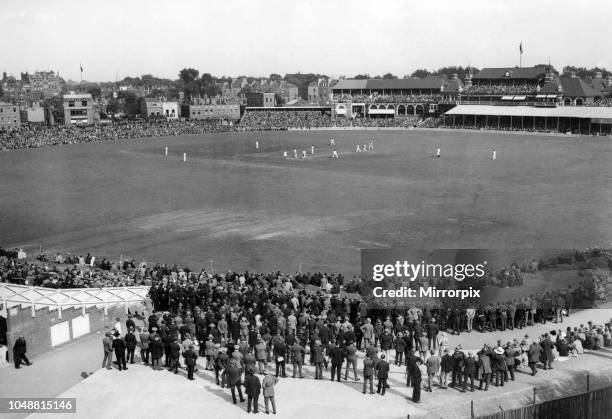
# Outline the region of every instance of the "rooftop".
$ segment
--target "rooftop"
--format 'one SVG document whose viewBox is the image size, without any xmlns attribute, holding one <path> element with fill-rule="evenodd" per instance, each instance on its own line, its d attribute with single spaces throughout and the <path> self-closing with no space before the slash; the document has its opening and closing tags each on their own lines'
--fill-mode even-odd
<svg viewBox="0 0 612 419">
<path fill-rule="evenodd" d="M 517 67 L 495 68 L 485 68 L 471 78 L 474 80 L 508 79 L 531 79 L 535 81 L 546 76 L 546 66 L 538 66 L 536 67 Z"/>
</svg>

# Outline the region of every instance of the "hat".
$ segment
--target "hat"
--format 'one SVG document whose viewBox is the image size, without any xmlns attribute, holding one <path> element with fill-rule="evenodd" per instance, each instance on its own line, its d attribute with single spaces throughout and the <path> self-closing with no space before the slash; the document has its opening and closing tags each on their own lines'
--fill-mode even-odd
<svg viewBox="0 0 612 419">
<path fill-rule="evenodd" d="M 499 347 L 498 347 L 494 349 L 494 352 L 499 355 L 503 354 L 504 352 L 503 348 Z"/>
<path fill-rule="evenodd" d="M 218 342 L 216 345 L 215 343 L 215 348 L 220 348 L 221 346 Z"/>
</svg>

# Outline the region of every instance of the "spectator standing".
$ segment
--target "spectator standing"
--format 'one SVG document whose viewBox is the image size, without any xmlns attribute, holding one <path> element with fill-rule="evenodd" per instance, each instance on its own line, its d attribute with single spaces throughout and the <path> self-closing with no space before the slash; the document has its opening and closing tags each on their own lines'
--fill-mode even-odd
<svg viewBox="0 0 612 419">
<path fill-rule="evenodd" d="M 111 334 L 110 332 L 106 332 L 103 341 L 104 358 L 103 360 L 102 367 L 108 370 L 112 369 L 112 356 L 113 350 Z"/>
<path fill-rule="evenodd" d="M 265 376 L 262 382 L 262 389 L 264 398 L 264 402 L 266 414 L 269 414 L 269 402 L 271 403 L 272 407 L 273 414 L 276 414 L 276 409 L 274 387 L 278 383 L 278 378 L 274 376 L 267 371 L 265 371 Z"/>
<path fill-rule="evenodd" d="M 188 349 L 182 354 L 185 359 L 185 364 L 187 368 L 188 380 L 194 380 L 193 376 L 198 356 L 194 350 L 193 345 L 189 345 Z"/>
<path fill-rule="evenodd" d="M 247 396 L 247 413 L 250 413 L 251 409 L 251 406 L 253 406 L 253 413 L 258 414 L 258 407 L 259 397 L 261 389 L 261 383 L 259 378 L 251 371 L 247 370 L 246 377 L 244 385 Z"/>
</svg>

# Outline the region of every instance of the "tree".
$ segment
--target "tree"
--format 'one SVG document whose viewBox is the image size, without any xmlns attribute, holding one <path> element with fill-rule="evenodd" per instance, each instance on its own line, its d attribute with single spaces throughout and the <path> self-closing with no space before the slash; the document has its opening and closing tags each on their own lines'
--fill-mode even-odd
<svg viewBox="0 0 612 419">
<path fill-rule="evenodd" d="M 353 78 L 359 80 L 370 79 L 370 75 L 368 74 L 358 74 Z"/>
<path fill-rule="evenodd" d="M 106 109 L 107 113 L 111 114 L 115 114 L 119 113 L 120 109 L 120 104 L 118 100 L 113 98 L 114 99 L 110 99 L 106 107 Z"/>
<path fill-rule="evenodd" d="M 88 86 L 87 91 L 89 93 L 92 95 L 92 98 L 100 100 L 99 99 L 101 98 L 102 94 L 101 89 L 99 86 L 95 85 L 90 85 L 92 86 Z"/>
<path fill-rule="evenodd" d="M 270 73 L 269 80 L 273 82 L 275 81 L 279 81 L 283 79 L 282 78 L 279 74 L 273 73 L 271 75 Z"/>
<path fill-rule="evenodd" d="M 157 88 L 153 88 L 147 97 L 152 98 L 166 97 L 167 96 L 165 91 Z"/>
<path fill-rule="evenodd" d="M 568 65 L 568 66 L 563 67 L 562 71 L 562 75 L 565 76 L 571 76 L 574 72 L 578 78 L 585 78 L 590 76 L 589 71 L 584 67 L 577 67 Z"/>
<path fill-rule="evenodd" d="M 552 69 L 552 73 L 555 74 L 559 75 L 559 73 L 554 67 L 554 66 L 547 64 L 543 63 L 541 64 L 537 64 L 533 66 L 536 67 L 550 67 Z"/>
<path fill-rule="evenodd" d="M 186 97 L 191 97 L 200 96 L 202 91 L 201 81 L 199 80 L 192 80 L 184 85 L 183 91 L 184 91 Z"/>
<path fill-rule="evenodd" d="M 391 73 L 387 73 L 382 76 L 383 79 L 396 79 L 399 78 Z"/>
<path fill-rule="evenodd" d="M 183 68 L 179 73 L 179 78 L 182 82 L 186 84 L 193 81 L 197 79 L 199 75 L 199 71 L 195 69 L 191 68 Z"/>
<path fill-rule="evenodd" d="M 411 77 L 422 78 L 424 78 L 430 75 L 431 73 L 426 69 L 416 69 L 411 75 Z"/>
<path fill-rule="evenodd" d="M 135 93 L 128 91 L 125 91 L 117 93 L 119 98 L 123 99 L 124 103 L 124 112 L 129 115 L 139 114 L 141 106 L 140 107 L 141 102 L 139 97 L 137 97 Z"/>
<path fill-rule="evenodd" d="M 200 80 L 201 82 L 201 87 L 204 94 L 208 96 L 215 96 L 219 93 L 219 89 L 217 85 L 217 80 L 212 75 L 208 73 L 203 73 Z"/>
</svg>

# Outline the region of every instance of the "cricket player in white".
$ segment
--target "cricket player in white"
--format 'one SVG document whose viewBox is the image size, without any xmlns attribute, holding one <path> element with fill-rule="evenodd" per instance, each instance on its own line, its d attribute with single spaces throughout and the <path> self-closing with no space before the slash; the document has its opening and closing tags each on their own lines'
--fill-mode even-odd
<svg viewBox="0 0 612 419">
<path fill-rule="evenodd" d="M 336 146 L 335 145 L 335 141 L 332 137 L 330 140 L 330 147 Z"/>
<path fill-rule="evenodd" d="M 255 144 L 255 148 L 258 149 L 259 149 L 259 141 L 256 141 Z"/>
<path fill-rule="evenodd" d="M 283 154 L 283 159 L 286 160 L 287 158 L 287 151 L 284 151 Z"/>
<path fill-rule="evenodd" d="M 295 149 L 293 150 L 294 158 L 294 159 L 298 159 L 298 156 L 297 149 Z"/>
<path fill-rule="evenodd" d="M 302 159 L 305 159 L 306 157 L 306 150 L 302 150 Z"/>
<path fill-rule="evenodd" d="M 495 160 L 496 160 L 496 151 L 497 150 L 493 149 L 492 154 L 492 159 Z"/>
<path fill-rule="evenodd" d="M 374 144 L 372 139 L 369 143 L 369 151 L 373 151 L 374 149 Z"/>
<path fill-rule="evenodd" d="M 314 149 L 315 149 L 314 145 L 311 145 L 311 154 L 314 155 Z"/>
<path fill-rule="evenodd" d="M 336 159 L 340 159 L 339 158 L 338 154 L 336 150 L 334 150 L 332 151 L 332 155 L 331 157 Z"/>
<path fill-rule="evenodd" d="M 361 152 L 360 146 L 358 143 L 356 146 L 356 152 Z"/>
<path fill-rule="evenodd" d="M 441 152 L 440 148 L 437 148 L 436 151 L 436 157 L 439 158 L 440 158 Z"/>
<path fill-rule="evenodd" d="M 368 151 L 367 145 L 365 144 L 363 144 L 363 151 L 366 152 Z"/>
</svg>

